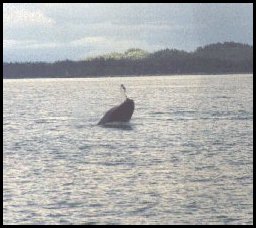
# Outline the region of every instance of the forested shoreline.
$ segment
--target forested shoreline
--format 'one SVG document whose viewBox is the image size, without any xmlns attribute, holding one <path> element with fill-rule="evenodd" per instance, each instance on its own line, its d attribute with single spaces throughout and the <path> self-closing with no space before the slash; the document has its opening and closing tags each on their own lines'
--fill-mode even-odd
<svg viewBox="0 0 256 228">
<path fill-rule="evenodd" d="M 80 61 L 65 60 L 52 63 L 41 62 L 9 63 L 3 63 L 3 78 L 61 78 L 84 77 L 127 76 L 154 75 L 190 74 L 217 74 L 240 73 L 253 73 L 253 46 L 245 44 L 230 42 L 211 44 L 198 48 L 194 51 L 190 52 L 174 49 L 165 49 L 150 53 L 140 49 L 130 49 L 123 53 L 113 53 L 92 58 Z"/>
</svg>

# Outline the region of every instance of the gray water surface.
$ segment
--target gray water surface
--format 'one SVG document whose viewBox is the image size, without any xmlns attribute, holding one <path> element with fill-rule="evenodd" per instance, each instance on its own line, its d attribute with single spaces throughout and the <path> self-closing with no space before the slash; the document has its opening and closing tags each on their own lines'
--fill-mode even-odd
<svg viewBox="0 0 256 228">
<path fill-rule="evenodd" d="M 173 76 L 82 79 L 37 79 L 3 80 L 3 224 L 253 224 L 253 75 L 214 75 L 208 76 Z M 95 125 L 108 109 L 122 101 L 119 86 L 123 83 L 127 89 L 128 96 L 135 100 L 135 110 L 129 125 L 108 128 Z"/>
</svg>

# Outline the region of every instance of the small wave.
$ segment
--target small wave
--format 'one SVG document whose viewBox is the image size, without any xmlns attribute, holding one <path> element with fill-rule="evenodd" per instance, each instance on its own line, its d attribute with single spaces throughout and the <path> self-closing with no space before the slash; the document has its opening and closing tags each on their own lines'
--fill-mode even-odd
<svg viewBox="0 0 256 228">
<path fill-rule="evenodd" d="M 133 130 L 133 129 L 132 125 L 128 122 L 110 122 L 112 123 L 107 123 L 103 125 L 99 125 L 100 127 L 107 128 L 111 128 L 123 130 Z"/>
<path fill-rule="evenodd" d="M 84 145 L 77 147 L 81 150 L 89 149 L 93 146 L 91 145 Z"/>
<path fill-rule="evenodd" d="M 157 115 L 170 114 L 167 112 L 152 112 L 149 114 Z"/>
<path fill-rule="evenodd" d="M 35 120 L 36 125 L 37 124 L 46 123 L 51 123 L 46 119 L 37 119 L 39 120 Z"/>
<path fill-rule="evenodd" d="M 202 117 L 199 119 L 206 120 L 250 120 L 254 118 L 250 116 L 246 117 L 243 117 L 229 116 L 224 117 L 226 116 L 220 116 L 218 117 Z"/>
<path fill-rule="evenodd" d="M 216 98 L 228 99 L 232 97 L 226 96 L 217 96 Z"/>
</svg>

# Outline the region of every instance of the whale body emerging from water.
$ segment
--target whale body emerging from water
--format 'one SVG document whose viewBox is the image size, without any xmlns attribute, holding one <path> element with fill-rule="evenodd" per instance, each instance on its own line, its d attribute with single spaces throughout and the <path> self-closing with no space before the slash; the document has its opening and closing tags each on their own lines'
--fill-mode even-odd
<svg viewBox="0 0 256 228">
<path fill-rule="evenodd" d="M 133 100 L 128 98 L 126 98 L 126 100 L 122 103 L 119 105 L 112 108 L 108 111 L 105 114 L 99 122 L 98 125 L 102 125 L 113 122 L 128 122 L 131 118 L 134 111 L 134 109 L 135 105 Z"/>
</svg>

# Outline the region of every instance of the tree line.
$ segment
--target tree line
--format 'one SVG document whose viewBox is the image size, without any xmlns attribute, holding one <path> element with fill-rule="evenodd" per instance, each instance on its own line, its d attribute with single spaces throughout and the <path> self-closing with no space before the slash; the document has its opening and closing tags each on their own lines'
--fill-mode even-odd
<svg viewBox="0 0 256 228">
<path fill-rule="evenodd" d="M 57 61 L 53 63 L 41 62 L 29 62 L 21 63 L 17 62 L 3 63 L 3 78 L 26 78 L 67 77 L 93 77 L 116 76 L 141 75 L 160 75 L 183 74 L 215 74 L 238 73 L 253 73 L 253 46 L 245 44 L 230 42 L 219 43 L 211 44 L 198 48 L 194 51 L 190 52 L 174 49 L 167 49 L 161 50 L 151 53 L 146 52 L 140 49 L 130 49 L 123 54 L 113 55 L 108 55 L 100 56 L 81 61 L 70 61 L 72 60 Z"/>
</svg>

